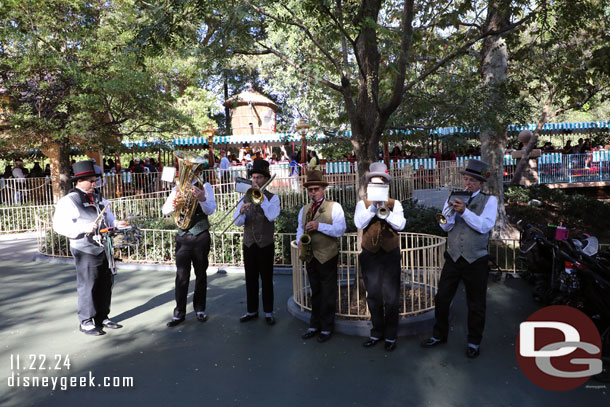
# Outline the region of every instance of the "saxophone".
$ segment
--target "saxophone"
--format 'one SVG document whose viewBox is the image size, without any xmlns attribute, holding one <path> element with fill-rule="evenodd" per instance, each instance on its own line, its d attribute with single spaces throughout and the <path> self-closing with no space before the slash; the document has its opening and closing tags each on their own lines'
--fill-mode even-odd
<svg viewBox="0 0 610 407">
<path fill-rule="evenodd" d="M 299 242 L 301 243 L 301 250 L 300 257 L 301 261 L 308 262 L 313 258 L 313 250 L 311 244 L 311 236 L 308 232 L 304 231 L 300 238 Z M 306 214 L 304 226 L 312 220 L 313 203 Z"/>
<path fill-rule="evenodd" d="M 179 178 L 176 187 L 176 192 L 180 197 L 176 203 L 175 209 L 173 213 L 174 223 L 181 229 L 187 229 L 191 222 L 199 201 L 194 195 L 192 185 L 194 180 L 198 181 L 203 188 L 204 183 L 203 179 L 197 175 L 200 169 L 207 161 L 201 157 L 190 155 L 178 151 L 173 153 L 178 162 L 178 166 Z"/>
</svg>

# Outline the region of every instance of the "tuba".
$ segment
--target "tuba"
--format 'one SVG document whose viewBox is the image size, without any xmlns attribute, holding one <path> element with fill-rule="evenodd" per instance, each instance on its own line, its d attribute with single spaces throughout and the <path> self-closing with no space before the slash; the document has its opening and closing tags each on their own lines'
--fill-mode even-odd
<svg viewBox="0 0 610 407">
<path fill-rule="evenodd" d="M 304 231 L 299 240 L 301 244 L 301 248 L 300 259 L 301 261 L 308 262 L 312 260 L 313 254 L 313 249 L 311 245 L 311 236 L 308 232 Z M 312 216 L 313 204 L 306 214 L 305 221 L 305 225 L 312 220 Z"/>
<path fill-rule="evenodd" d="M 197 174 L 203 165 L 208 161 L 201 157 L 177 151 L 173 153 L 178 162 L 178 168 L 179 176 L 176 187 L 176 191 L 180 197 L 176 203 L 175 209 L 173 213 L 174 223 L 181 229 L 186 229 L 190 224 L 198 204 L 198 199 L 194 196 L 192 188 L 193 181 L 196 180 L 203 186 L 203 179 Z"/>
</svg>

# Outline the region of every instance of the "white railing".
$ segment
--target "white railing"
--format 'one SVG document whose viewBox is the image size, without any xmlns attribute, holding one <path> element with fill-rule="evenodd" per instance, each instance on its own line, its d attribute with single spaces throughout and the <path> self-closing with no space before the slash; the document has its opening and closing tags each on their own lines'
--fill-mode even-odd
<svg viewBox="0 0 610 407">
<path fill-rule="evenodd" d="M 435 296 L 440 272 L 444 263 L 445 237 L 411 233 L 400 233 L 401 270 L 400 316 L 416 315 L 433 309 Z M 336 315 L 343 318 L 360 319 L 365 319 L 370 316 L 366 302 L 366 293 L 358 259 L 359 248 L 356 234 L 345 234 L 340 240 L 340 246 L 337 283 L 338 291 Z M 294 240 L 291 245 L 293 281 L 293 297 L 296 304 L 303 310 L 311 310 L 311 302 L 310 289 L 305 264 L 299 259 L 299 250 Z"/>
</svg>

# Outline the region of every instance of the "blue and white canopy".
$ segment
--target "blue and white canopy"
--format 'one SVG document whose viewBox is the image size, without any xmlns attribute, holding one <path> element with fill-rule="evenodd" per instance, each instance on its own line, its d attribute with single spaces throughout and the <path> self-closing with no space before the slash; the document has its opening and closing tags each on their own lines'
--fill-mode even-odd
<svg viewBox="0 0 610 407">
<path fill-rule="evenodd" d="M 214 144 L 229 145 L 241 145 L 245 143 L 278 145 L 288 142 L 299 142 L 301 138 L 300 134 L 287 132 L 278 133 L 214 136 L 213 140 Z M 580 122 L 548 123 L 543 126 L 542 132 L 561 132 L 569 130 L 575 133 L 585 133 L 610 127 L 610 121 L 597 121 L 595 122 Z M 141 147 L 153 146 L 162 143 L 172 144 L 176 147 L 192 147 L 208 145 L 208 137 L 186 137 L 182 138 L 175 138 L 171 141 L 166 142 L 160 141 L 122 141 L 128 147 L 136 146 Z M 480 129 L 464 127 L 443 127 L 434 129 L 428 131 L 430 135 L 434 135 L 440 138 L 454 134 L 477 134 Z M 384 135 L 391 136 L 409 135 L 422 130 L 400 129 L 385 130 Z M 536 123 L 528 124 L 513 124 L 508 126 L 508 132 L 516 132 L 526 129 L 535 130 Z M 307 142 L 323 142 L 329 139 L 329 136 L 323 133 L 308 134 Z M 336 132 L 335 136 L 346 139 L 351 138 L 353 132 L 349 131 Z"/>
</svg>

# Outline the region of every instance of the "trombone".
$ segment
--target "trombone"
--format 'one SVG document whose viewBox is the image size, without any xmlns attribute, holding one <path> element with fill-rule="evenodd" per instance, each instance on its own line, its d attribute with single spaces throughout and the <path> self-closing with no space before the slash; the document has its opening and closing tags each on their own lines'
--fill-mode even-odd
<svg viewBox="0 0 610 407">
<path fill-rule="evenodd" d="M 260 188 L 256 187 L 252 187 L 248 189 L 242 198 L 229 210 L 225 214 L 217 223 L 216 225 L 220 225 L 228 215 L 232 213 L 239 204 L 243 201 L 247 203 L 251 203 L 257 205 L 261 205 L 264 200 L 264 191 L 267 186 L 273 181 L 277 174 L 273 174 L 269 180 Z M 221 234 L 224 234 L 234 223 L 236 218 L 233 218 L 230 224 L 223 230 Z"/>
</svg>

